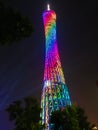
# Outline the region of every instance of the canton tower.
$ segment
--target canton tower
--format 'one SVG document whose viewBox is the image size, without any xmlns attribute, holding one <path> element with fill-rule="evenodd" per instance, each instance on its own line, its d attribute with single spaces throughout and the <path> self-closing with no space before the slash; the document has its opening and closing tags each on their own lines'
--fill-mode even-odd
<svg viewBox="0 0 98 130">
<path fill-rule="evenodd" d="M 51 112 L 63 108 L 68 104 L 71 105 L 71 102 L 67 86 L 65 81 L 64 76 L 62 69 L 59 55 L 58 51 L 58 47 L 56 35 L 56 13 L 52 10 L 51 10 L 49 5 L 47 5 L 47 11 L 46 9 L 43 13 L 43 18 L 45 34 L 46 52 L 45 56 L 45 60 L 44 77 L 43 88 L 42 92 L 41 101 L 41 106 L 42 110 L 41 115 L 42 119 L 42 123 L 45 123 L 46 129 L 47 130 L 51 130 L 51 124 L 49 123 Z"/>
</svg>

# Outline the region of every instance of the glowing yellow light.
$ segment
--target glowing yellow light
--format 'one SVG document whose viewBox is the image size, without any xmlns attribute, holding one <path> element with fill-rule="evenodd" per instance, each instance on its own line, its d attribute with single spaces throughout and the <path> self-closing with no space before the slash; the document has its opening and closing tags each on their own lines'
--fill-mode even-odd
<svg viewBox="0 0 98 130">
<path fill-rule="evenodd" d="M 93 130 L 98 130 L 96 126 L 91 129 Z"/>
</svg>

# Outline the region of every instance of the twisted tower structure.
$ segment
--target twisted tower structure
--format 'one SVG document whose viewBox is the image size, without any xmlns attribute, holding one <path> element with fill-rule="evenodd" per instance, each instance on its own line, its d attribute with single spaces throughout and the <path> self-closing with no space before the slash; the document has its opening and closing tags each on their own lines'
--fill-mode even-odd
<svg viewBox="0 0 98 130">
<path fill-rule="evenodd" d="M 44 81 L 42 93 L 41 102 L 41 106 L 42 110 L 41 115 L 42 119 L 42 123 L 45 123 L 46 127 L 46 130 L 51 130 L 51 124 L 49 122 L 50 116 L 52 111 L 59 110 L 57 109 L 63 108 L 67 105 L 65 104 L 70 104 L 71 106 L 71 102 L 69 94 L 68 89 L 65 82 L 64 75 L 62 69 L 59 55 L 58 50 L 58 48 L 56 36 L 56 13 L 52 10 L 50 10 L 49 4 L 47 8 L 47 9 L 43 14 L 44 27 L 45 31 L 46 47 L 45 63 L 44 74 Z"/>
</svg>

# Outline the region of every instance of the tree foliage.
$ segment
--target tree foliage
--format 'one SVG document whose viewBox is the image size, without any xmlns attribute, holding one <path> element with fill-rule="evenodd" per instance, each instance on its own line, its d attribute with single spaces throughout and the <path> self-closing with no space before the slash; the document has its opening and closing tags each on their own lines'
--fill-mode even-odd
<svg viewBox="0 0 98 130">
<path fill-rule="evenodd" d="M 42 130 L 44 127 L 44 125 L 42 125 L 39 123 L 41 119 L 40 116 L 41 109 L 37 100 L 38 99 L 36 99 L 32 97 L 28 97 L 23 100 L 21 101 L 16 101 L 14 102 L 10 105 L 9 106 L 6 110 L 9 114 L 9 116 L 10 120 L 15 122 L 15 129 L 13 130 Z"/>
<path fill-rule="evenodd" d="M 4 6 L 0 1 L 0 44 L 7 44 L 21 40 L 23 38 L 30 36 L 33 30 L 32 24 L 31 23 L 28 17 L 24 16 L 22 16 L 19 12 L 15 12 L 13 9 L 8 7 L 9 8 L 4 7 Z"/>
<path fill-rule="evenodd" d="M 84 130 L 82 129 L 87 130 L 92 130 L 92 124 L 88 121 L 88 117 L 85 115 L 85 111 L 80 107 L 78 107 L 76 106 L 77 113 L 78 115 L 78 119 L 80 130 Z"/>
<path fill-rule="evenodd" d="M 53 112 L 51 116 L 50 123 L 53 124 L 54 128 L 54 130 L 91 130 L 91 124 L 89 121 L 88 123 L 87 116 L 85 116 L 85 113 L 83 109 L 78 106 L 73 105 L 71 106 L 67 105 L 69 106 L 67 106 L 63 109 L 59 110 Z"/>
</svg>

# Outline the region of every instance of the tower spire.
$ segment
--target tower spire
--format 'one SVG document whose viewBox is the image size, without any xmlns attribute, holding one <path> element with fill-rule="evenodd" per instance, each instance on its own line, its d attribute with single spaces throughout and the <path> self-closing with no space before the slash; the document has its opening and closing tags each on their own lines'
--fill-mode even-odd
<svg viewBox="0 0 98 130">
<path fill-rule="evenodd" d="M 47 4 L 47 10 L 50 10 L 50 6 L 51 5 Z"/>
</svg>

